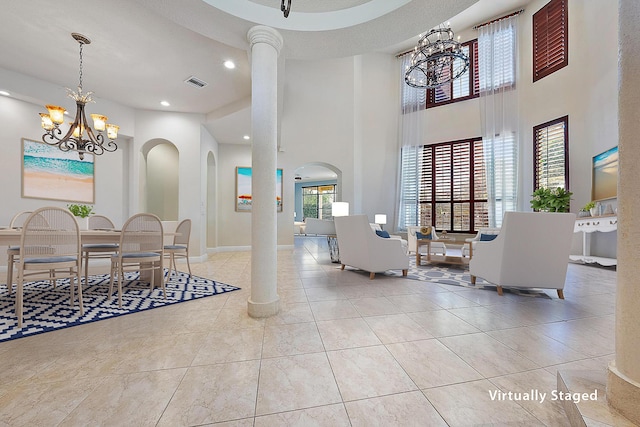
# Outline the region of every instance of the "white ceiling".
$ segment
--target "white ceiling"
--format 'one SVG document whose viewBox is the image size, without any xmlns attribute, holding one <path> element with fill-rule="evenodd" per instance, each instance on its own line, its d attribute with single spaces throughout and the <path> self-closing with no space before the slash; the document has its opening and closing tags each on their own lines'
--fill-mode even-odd
<svg viewBox="0 0 640 427">
<path fill-rule="evenodd" d="M 450 19 L 453 30 L 464 28 L 516 9 L 529 0 L 292 0 L 291 14 L 286 20 L 280 11 L 280 0 L 65 0 L 61 2 L 46 0 L 4 1 L 0 18 L 0 68 L 39 79 L 61 87 L 77 88 L 78 80 L 78 43 L 71 38 L 71 32 L 83 33 L 93 41 L 84 48 L 84 89 L 95 93 L 96 99 L 108 99 L 136 109 L 173 111 L 206 114 L 208 127 L 220 143 L 247 143 L 241 136 L 250 133 L 250 71 L 246 33 L 255 24 L 271 25 L 279 30 L 284 38 L 283 58 L 339 57 L 374 51 L 394 53 L 410 47 L 420 33 Z M 40 100 L 41 96 L 33 85 L 14 83 L 11 95 L 25 100 Z M 184 83 L 192 75 L 208 83 L 206 87 L 197 89 Z M 237 64 L 234 70 L 225 69 L 223 62 L 229 58 Z M 170 107 L 161 107 L 161 100 L 170 101 Z M 0 90 L 8 90 L 0 80 Z M 55 99 L 46 99 L 51 103 L 61 103 Z"/>
</svg>

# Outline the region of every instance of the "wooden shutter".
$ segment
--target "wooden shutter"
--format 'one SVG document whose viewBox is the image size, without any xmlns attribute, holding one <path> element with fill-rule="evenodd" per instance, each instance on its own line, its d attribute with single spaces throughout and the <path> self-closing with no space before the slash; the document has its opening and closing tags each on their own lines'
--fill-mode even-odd
<svg viewBox="0 0 640 427">
<path fill-rule="evenodd" d="M 567 0 L 551 0 L 549 3 L 533 15 L 533 80 L 534 82 L 568 65 L 568 21 Z"/>
<path fill-rule="evenodd" d="M 559 187 L 568 190 L 569 188 L 568 175 L 568 115 L 559 119 L 534 127 L 534 189 L 543 188 L 555 188 Z"/>
</svg>

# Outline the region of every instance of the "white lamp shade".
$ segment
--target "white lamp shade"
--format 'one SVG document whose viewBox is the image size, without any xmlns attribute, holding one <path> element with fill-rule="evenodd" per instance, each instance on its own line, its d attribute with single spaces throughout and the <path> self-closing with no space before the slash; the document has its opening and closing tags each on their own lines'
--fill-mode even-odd
<svg viewBox="0 0 640 427">
<path fill-rule="evenodd" d="M 332 205 L 332 216 L 336 217 L 339 216 L 348 216 L 349 214 L 349 203 L 347 202 L 333 202 Z"/>
<path fill-rule="evenodd" d="M 379 224 L 386 224 L 387 222 L 387 218 L 386 214 L 375 214 L 374 219 L 374 223 Z"/>
</svg>

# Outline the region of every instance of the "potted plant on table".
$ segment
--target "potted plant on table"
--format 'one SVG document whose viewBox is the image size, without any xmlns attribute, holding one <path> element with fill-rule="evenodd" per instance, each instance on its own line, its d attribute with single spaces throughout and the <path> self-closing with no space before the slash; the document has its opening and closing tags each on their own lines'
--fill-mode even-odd
<svg viewBox="0 0 640 427">
<path fill-rule="evenodd" d="M 569 212 L 570 200 L 573 193 L 560 187 L 554 189 L 544 188 L 538 188 L 532 195 L 533 198 L 530 202 L 532 208 L 537 211 L 544 212 Z"/>
<path fill-rule="evenodd" d="M 595 201 L 590 201 L 582 208 L 580 212 L 584 212 L 586 214 L 582 214 L 579 216 L 597 216 L 597 212 L 595 211 L 596 205 Z"/>
<path fill-rule="evenodd" d="M 93 207 L 89 205 L 77 204 L 69 204 L 67 207 L 70 212 L 75 216 L 79 226 L 80 230 L 88 230 L 88 217 L 93 214 Z"/>
</svg>

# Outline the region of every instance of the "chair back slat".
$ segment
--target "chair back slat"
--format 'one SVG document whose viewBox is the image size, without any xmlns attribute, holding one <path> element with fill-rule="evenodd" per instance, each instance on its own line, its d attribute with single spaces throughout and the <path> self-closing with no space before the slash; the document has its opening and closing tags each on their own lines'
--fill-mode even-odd
<svg viewBox="0 0 640 427">
<path fill-rule="evenodd" d="M 89 229 L 114 229 L 115 225 L 108 217 L 101 215 L 93 215 L 89 217 L 88 225 Z"/>
<path fill-rule="evenodd" d="M 32 212 L 33 211 L 24 211 L 18 213 L 13 216 L 10 222 L 9 227 L 12 228 L 18 228 L 22 227 L 25 221 L 29 216 Z"/>
<path fill-rule="evenodd" d="M 134 252 L 156 252 L 161 253 L 163 249 L 163 229 L 161 221 L 156 215 L 145 213 L 141 213 L 133 216 L 127 220 L 122 229 L 120 244 L 120 250 L 123 254 Z"/>
<path fill-rule="evenodd" d="M 55 207 L 46 207 L 37 210 L 30 214 L 22 226 L 21 245 L 21 255 L 26 258 L 43 257 L 75 256 L 79 256 L 80 248 L 80 240 L 78 226 L 72 214 L 66 210 Z"/>
<path fill-rule="evenodd" d="M 191 219 L 186 219 L 179 223 L 176 229 L 176 234 L 174 237 L 174 245 L 187 245 L 189 244 L 191 228 Z"/>
</svg>

